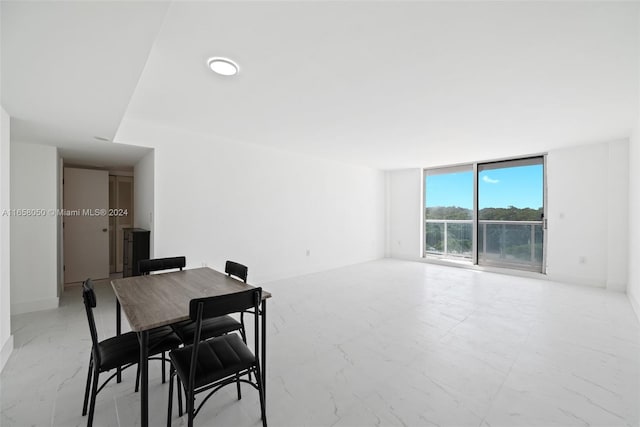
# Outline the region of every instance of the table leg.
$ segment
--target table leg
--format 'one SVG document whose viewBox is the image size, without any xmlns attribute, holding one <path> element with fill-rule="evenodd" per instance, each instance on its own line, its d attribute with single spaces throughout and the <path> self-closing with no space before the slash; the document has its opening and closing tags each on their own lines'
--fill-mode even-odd
<svg viewBox="0 0 640 427">
<path fill-rule="evenodd" d="M 267 330 L 266 313 L 266 299 L 263 299 L 262 302 L 261 312 L 262 316 L 262 341 L 261 345 L 262 361 L 262 379 L 264 399 L 266 403 L 266 334 Z"/>
<path fill-rule="evenodd" d="M 118 299 L 116 297 L 116 334 L 117 336 L 121 335 L 121 307 Z M 121 371 L 122 371 L 121 367 L 118 367 L 117 370 L 117 378 L 116 376 L 117 383 L 121 383 L 122 378 L 121 377 Z"/>
<path fill-rule="evenodd" d="M 141 397 L 141 427 L 148 427 L 148 331 L 142 331 L 138 333 L 140 344 L 140 389 Z"/>
</svg>

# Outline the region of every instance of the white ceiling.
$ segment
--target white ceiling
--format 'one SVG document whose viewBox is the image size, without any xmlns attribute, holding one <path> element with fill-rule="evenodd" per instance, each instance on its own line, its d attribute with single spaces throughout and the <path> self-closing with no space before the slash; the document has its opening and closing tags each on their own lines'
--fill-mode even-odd
<svg viewBox="0 0 640 427">
<path fill-rule="evenodd" d="M 13 4 L 2 2 L 2 103 L 10 115 L 18 119 L 11 136 L 26 141 L 46 137 L 55 145 L 72 139 L 89 151 L 95 147 L 94 135 L 128 143 L 126 132 L 115 133 L 122 119 L 142 120 L 239 143 L 261 144 L 383 169 L 437 165 L 537 153 L 564 146 L 626 138 L 638 117 L 639 3 L 600 2 L 177 2 L 171 4 L 142 2 L 28 3 Z M 241 73 L 232 79 L 214 75 L 204 66 L 209 56 L 227 56 L 240 63 Z"/>
<path fill-rule="evenodd" d="M 11 140 L 58 146 L 66 161 L 114 167 L 129 166 L 150 150 L 137 147 L 122 146 L 97 140 L 93 137 L 113 139 L 135 88 L 167 9 L 169 2 L 64 2 L 50 1 L 40 2 L 3 0 L 0 4 L 1 19 L 1 93 L 2 105 L 12 118 L 11 129 Z"/>
</svg>

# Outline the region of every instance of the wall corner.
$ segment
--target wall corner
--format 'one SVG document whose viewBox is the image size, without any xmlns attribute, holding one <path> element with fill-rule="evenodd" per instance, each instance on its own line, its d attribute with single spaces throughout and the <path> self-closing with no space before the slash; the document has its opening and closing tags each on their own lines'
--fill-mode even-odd
<svg viewBox="0 0 640 427">
<path fill-rule="evenodd" d="M 8 361 L 11 354 L 12 354 L 14 347 L 14 339 L 13 335 L 10 335 L 2 347 L 0 351 L 0 372 L 2 372 Z"/>
</svg>

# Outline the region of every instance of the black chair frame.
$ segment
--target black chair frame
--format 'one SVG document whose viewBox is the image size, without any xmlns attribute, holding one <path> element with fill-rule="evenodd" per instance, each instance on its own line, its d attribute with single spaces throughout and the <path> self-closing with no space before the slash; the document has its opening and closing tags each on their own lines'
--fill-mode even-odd
<svg viewBox="0 0 640 427">
<path fill-rule="evenodd" d="M 89 408 L 90 409 L 88 422 L 88 426 L 92 426 L 96 398 L 98 393 L 119 373 L 115 372 L 106 379 L 101 386 L 97 387 L 98 380 L 98 374 L 95 373 L 93 367 L 94 367 L 93 356 L 90 358 L 89 367 L 83 405 L 82 416 L 86 416 L 89 402 L 90 391 L 93 386 L 93 388 L 98 387 L 95 393 L 91 393 L 91 400 Z M 132 363 L 122 367 L 121 366 L 121 371 L 138 364 Z M 94 381 L 97 385 L 93 385 Z"/>
<path fill-rule="evenodd" d="M 186 257 L 182 256 L 178 257 L 159 258 L 143 260 L 139 261 L 138 266 L 139 270 L 142 275 L 147 275 L 151 272 L 166 270 L 171 269 L 176 269 L 183 270 L 186 266 Z"/>
<path fill-rule="evenodd" d="M 258 315 L 254 319 L 254 351 L 254 360 L 248 368 L 229 373 L 225 377 L 196 389 L 195 384 L 196 368 L 198 364 L 198 355 L 199 347 L 204 344 L 200 341 L 200 335 L 203 319 L 222 316 L 245 311 L 252 308 L 256 313 L 261 303 L 262 288 L 255 288 L 249 290 L 233 294 L 191 300 L 189 310 L 191 320 L 196 323 L 196 333 L 192 349 L 188 379 L 181 382 L 177 370 L 172 367 L 169 388 L 168 419 L 167 417 L 168 427 L 171 426 L 172 403 L 173 397 L 173 377 L 176 376 L 178 380 L 178 387 L 183 384 L 186 397 L 186 410 L 188 417 L 188 427 L 193 427 L 193 420 L 211 396 L 225 386 L 236 383 L 238 400 L 241 400 L 241 392 L 240 383 L 245 383 L 250 385 L 258 391 L 260 400 L 262 421 L 263 427 L 267 427 L 266 416 L 266 411 L 259 356 L 259 328 Z M 195 395 L 209 391 L 196 409 L 195 404 Z M 249 375 L 254 372 L 255 382 L 241 378 L 245 374 Z M 179 401 L 180 416 L 182 414 L 181 405 Z M 177 396 L 181 397 L 180 389 Z M 224 336 L 217 339 L 224 339 Z"/>
<path fill-rule="evenodd" d="M 89 405 L 89 411 L 88 426 L 92 425 L 97 394 L 115 377 L 120 373 L 118 369 L 104 381 L 102 385 L 98 387 L 101 362 L 100 354 L 97 347 L 99 342 L 92 309 L 97 305 L 95 294 L 89 279 L 83 283 L 83 298 L 89 326 L 92 343 L 92 347 L 85 390 L 82 413 L 82 417 L 87 415 L 87 406 Z M 121 371 L 137 364 L 133 361 L 121 367 Z M 91 400 L 89 404 L 89 397 L 91 394 Z"/>
<path fill-rule="evenodd" d="M 166 357 L 166 351 L 162 351 L 161 356 L 152 356 L 148 357 L 148 360 L 157 360 L 161 361 L 161 370 L 162 368 L 161 376 L 161 380 L 163 384 L 166 382 L 166 377 L 165 373 L 166 367 L 166 363 L 171 361 Z M 136 377 L 136 381 L 134 391 L 137 392 L 139 391 L 140 377 L 140 367 L 138 366 Z M 154 346 L 150 345 L 148 348 L 149 355 L 153 353 Z M 167 331 L 166 337 L 172 334 Z M 119 375 L 117 371 L 115 375 Z M 126 368 L 121 369 L 127 369 Z"/>
<path fill-rule="evenodd" d="M 245 283 L 247 283 L 248 271 L 248 267 L 242 264 L 233 261 L 227 260 L 225 264 L 225 273 L 230 277 L 234 276 L 241 280 Z M 244 313 L 256 314 L 254 312 L 247 310 L 240 312 L 240 322 L 242 326 L 240 330 L 239 330 L 244 342 L 246 343 L 246 335 L 244 323 Z M 249 376 L 250 379 L 250 373 Z"/>
<path fill-rule="evenodd" d="M 84 397 L 82 415 L 87 415 L 87 408 L 89 415 L 87 425 L 92 426 L 97 395 L 114 377 L 120 377 L 121 371 L 135 365 L 137 367 L 135 391 L 138 391 L 139 380 L 140 376 L 139 355 L 139 350 L 135 351 L 130 358 L 122 365 L 104 369 L 99 349 L 100 342 L 98 338 L 97 330 L 93 313 L 93 308 L 97 306 L 97 301 L 91 280 L 87 279 L 83 284 L 83 298 L 91 336 L 92 346 Z M 130 332 L 114 337 L 111 339 L 125 343 L 130 344 L 131 341 L 138 343 L 138 338 L 134 332 Z M 161 344 L 165 338 L 169 338 L 174 333 L 168 329 L 166 335 L 159 335 L 155 337 L 156 344 L 150 348 L 150 354 L 153 354 L 153 348 Z M 112 374 L 98 387 L 100 373 L 107 372 L 112 369 L 117 370 Z M 163 360 L 163 378 L 164 376 L 164 358 L 156 357 L 149 357 L 149 360 Z M 181 396 L 179 396 L 179 402 L 181 406 Z M 177 345 L 177 336 L 175 339 Z"/>
<path fill-rule="evenodd" d="M 138 269 L 141 275 L 148 275 L 152 272 L 173 269 L 179 269 L 181 272 L 186 265 L 186 256 L 180 256 L 178 257 L 171 257 L 142 260 L 138 261 Z M 166 380 L 165 372 L 166 370 L 166 362 L 169 361 L 164 352 L 163 352 L 161 357 L 155 358 L 149 358 L 163 361 L 162 362 L 162 383 L 164 384 Z M 136 380 L 135 391 L 139 391 L 139 375 Z"/>
<path fill-rule="evenodd" d="M 222 316 L 216 319 L 207 319 L 203 322 L 201 339 L 209 339 L 215 337 L 224 335 L 238 330 L 241 336 L 246 345 L 246 337 L 243 313 L 240 313 L 240 322 L 228 316 Z M 181 338 L 186 346 L 192 344 L 195 337 L 195 321 L 187 320 L 172 325 L 173 329 Z M 241 264 L 231 261 L 227 261 L 225 267 L 225 273 L 230 276 L 234 276 L 246 283 L 248 268 Z"/>
</svg>

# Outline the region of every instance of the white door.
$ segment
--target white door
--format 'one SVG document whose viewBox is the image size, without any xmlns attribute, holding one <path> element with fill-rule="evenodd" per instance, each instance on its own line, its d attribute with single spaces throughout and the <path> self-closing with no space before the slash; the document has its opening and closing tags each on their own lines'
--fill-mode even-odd
<svg viewBox="0 0 640 427">
<path fill-rule="evenodd" d="M 79 282 L 88 278 L 99 279 L 109 277 L 109 246 L 108 221 L 109 195 L 108 191 L 109 179 L 107 171 L 103 171 L 72 168 L 64 168 L 63 207 L 66 212 L 63 220 L 64 240 L 64 267 L 65 283 Z"/>
</svg>

